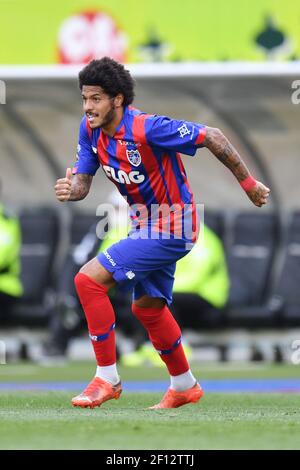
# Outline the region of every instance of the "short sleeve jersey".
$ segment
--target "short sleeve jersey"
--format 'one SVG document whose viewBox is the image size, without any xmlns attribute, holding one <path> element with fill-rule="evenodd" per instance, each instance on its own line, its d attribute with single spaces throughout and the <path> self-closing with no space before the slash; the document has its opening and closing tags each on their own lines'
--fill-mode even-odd
<svg viewBox="0 0 300 470">
<path fill-rule="evenodd" d="M 72 172 L 94 175 L 101 166 L 105 174 L 116 186 L 120 193 L 126 198 L 130 206 L 137 205 L 142 205 L 149 214 L 145 217 L 150 219 L 151 207 L 163 205 L 174 208 L 173 212 L 178 215 L 182 207 L 182 215 L 189 216 L 195 230 L 196 218 L 196 211 L 194 199 L 181 158 L 180 153 L 194 156 L 198 148 L 202 148 L 206 133 L 206 127 L 201 124 L 181 120 L 177 120 L 162 116 L 146 114 L 132 107 L 126 107 L 121 121 L 113 137 L 108 136 L 100 128 L 94 129 L 90 128 L 87 118 L 84 116 L 81 122 L 77 152 L 77 159 Z M 170 231 L 174 230 L 174 221 Z"/>
</svg>

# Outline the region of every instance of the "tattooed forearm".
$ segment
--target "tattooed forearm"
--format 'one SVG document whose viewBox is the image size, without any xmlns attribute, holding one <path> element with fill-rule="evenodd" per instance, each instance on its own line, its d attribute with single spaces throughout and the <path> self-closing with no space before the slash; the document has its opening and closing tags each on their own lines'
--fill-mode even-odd
<svg viewBox="0 0 300 470">
<path fill-rule="evenodd" d="M 93 177 L 93 176 L 86 174 L 78 174 L 73 177 L 72 182 L 71 191 L 69 201 L 76 201 L 81 200 L 85 198 L 89 192 Z"/>
<path fill-rule="evenodd" d="M 204 141 L 204 145 L 228 168 L 229 168 L 238 180 L 241 184 L 247 195 L 254 205 L 261 207 L 268 202 L 270 190 L 267 186 L 251 177 L 250 173 L 247 167 L 232 144 L 228 140 L 219 129 L 206 127 L 206 136 Z"/>
<path fill-rule="evenodd" d="M 204 141 L 204 145 L 228 168 L 229 168 L 238 180 L 241 181 L 247 178 L 250 174 L 249 170 L 241 158 L 236 150 L 233 146 L 223 134 L 219 129 L 207 127 L 206 130 L 206 136 Z"/>
</svg>

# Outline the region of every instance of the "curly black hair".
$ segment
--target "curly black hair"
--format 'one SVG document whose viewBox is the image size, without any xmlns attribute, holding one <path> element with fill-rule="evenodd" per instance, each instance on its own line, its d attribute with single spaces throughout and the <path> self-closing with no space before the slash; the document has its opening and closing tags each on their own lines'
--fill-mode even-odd
<svg viewBox="0 0 300 470">
<path fill-rule="evenodd" d="M 111 97 L 115 97 L 119 93 L 124 96 L 124 100 L 123 105 L 126 106 L 130 105 L 133 101 L 134 97 L 134 87 L 135 83 L 128 70 L 125 69 L 123 65 L 108 57 L 104 57 L 99 60 L 93 60 L 80 71 L 79 76 L 79 86 L 81 90 L 84 85 L 99 86 L 103 89 L 103 91 Z"/>
</svg>

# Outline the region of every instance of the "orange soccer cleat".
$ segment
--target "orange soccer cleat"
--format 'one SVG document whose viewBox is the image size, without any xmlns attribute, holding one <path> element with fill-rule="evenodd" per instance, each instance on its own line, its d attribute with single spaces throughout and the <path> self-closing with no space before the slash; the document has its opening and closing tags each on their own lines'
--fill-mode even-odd
<svg viewBox="0 0 300 470">
<path fill-rule="evenodd" d="M 95 377 L 81 394 L 77 396 L 72 399 L 72 405 L 84 408 L 94 408 L 99 406 L 106 401 L 112 399 L 118 399 L 122 391 L 121 382 L 114 386 L 111 384 L 98 377 Z"/>
<path fill-rule="evenodd" d="M 179 392 L 174 390 L 170 388 L 168 390 L 162 399 L 161 402 L 149 408 L 150 409 L 177 408 L 186 404 L 198 402 L 201 397 L 202 397 L 204 393 L 202 389 L 197 382 L 194 386 L 184 391 Z"/>
</svg>

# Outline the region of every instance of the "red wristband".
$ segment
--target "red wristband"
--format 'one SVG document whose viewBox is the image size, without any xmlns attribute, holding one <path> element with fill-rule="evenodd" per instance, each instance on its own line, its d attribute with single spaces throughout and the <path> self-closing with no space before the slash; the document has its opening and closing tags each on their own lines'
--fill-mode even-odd
<svg viewBox="0 0 300 470">
<path fill-rule="evenodd" d="M 256 184 L 257 183 L 255 179 L 251 176 L 248 176 L 247 178 L 240 182 L 241 187 L 247 192 L 251 190 Z"/>
</svg>

